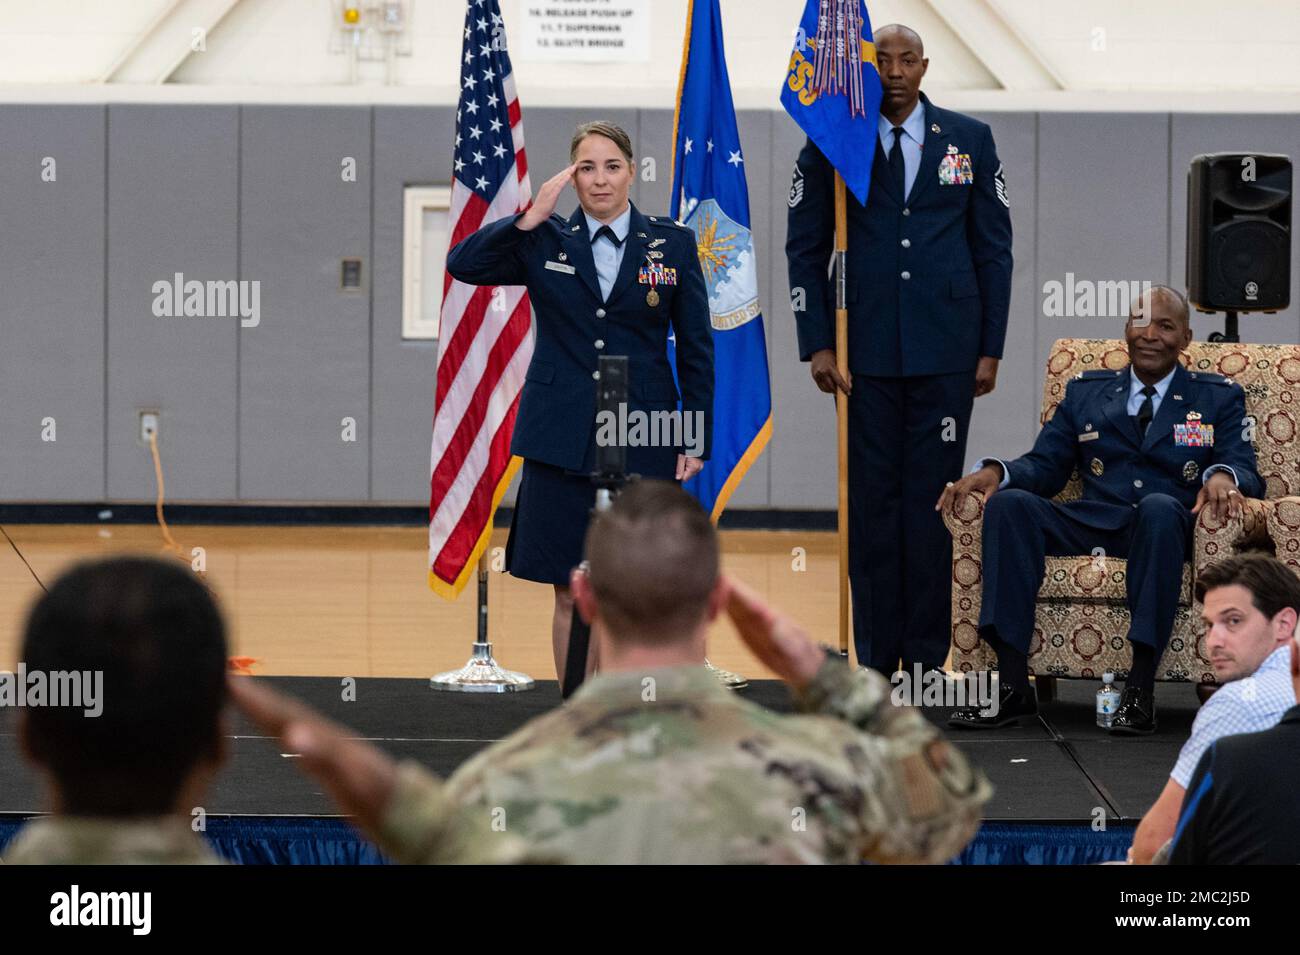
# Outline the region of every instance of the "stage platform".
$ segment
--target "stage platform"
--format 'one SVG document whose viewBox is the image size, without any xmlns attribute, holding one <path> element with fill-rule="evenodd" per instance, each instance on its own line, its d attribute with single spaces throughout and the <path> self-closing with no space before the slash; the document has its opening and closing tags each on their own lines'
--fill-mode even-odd
<svg viewBox="0 0 1300 955">
<path fill-rule="evenodd" d="M 1043 705 L 1040 717 L 1019 727 L 995 731 L 951 731 L 949 735 L 986 773 L 996 788 L 979 835 L 957 861 L 964 863 L 1092 863 L 1123 858 L 1136 822 L 1156 799 L 1188 733 L 1198 705 L 1192 684 L 1162 684 L 1157 687 L 1158 732 L 1150 737 L 1115 739 L 1093 725 L 1094 681 L 1059 681 L 1059 699 Z M 207 798 L 208 836 L 223 855 L 240 862 L 372 863 L 384 861 L 341 817 L 315 784 L 301 774 L 279 745 L 237 718 L 232 725 L 231 759 Z M 556 682 L 540 680 L 535 691 L 497 696 L 435 692 L 419 679 L 358 678 L 355 702 L 343 702 L 340 679 L 320 677 L 267 677 L 274 685 L 303 699 L 399 758 L 413 758 L 444 777 L 476 751 L 511 732 L 529 719 L 560 704 Z M 21 762 L 16 745 L 14 709 L 0 709 L 0 854 L 25 817 L 43 810 L 38 778 Z M 788 690 L 778 681 L 760 680 L 741 693 L 760 704 L 782 711 L 790 710 Z M 939 722 L 947 713 L 937 708 L 926 715 Z"/>
</svg>

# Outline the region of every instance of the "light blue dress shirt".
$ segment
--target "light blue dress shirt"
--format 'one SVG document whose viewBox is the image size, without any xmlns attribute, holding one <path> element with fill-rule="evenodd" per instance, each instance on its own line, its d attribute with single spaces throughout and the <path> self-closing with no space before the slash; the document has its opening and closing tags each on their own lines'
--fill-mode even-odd
<svg viewBox="0 0 1300 955">
<path fill-rule="evenodd" d="M 905 175 L 905 189 L 904 200 L 910 193 L 919 169 L 925 132 L 925 119 L 924 104 L 918 99 L 914 109 L 901 125 L 904 131 L 901 138 Z M 893 124 L 881 113 L 878 120 L 878 135 L 886 160 L 893 147 Z"/>
<path fill-rule="evenodd" d="M 1136 375 L 1130 374 L 1130 392 L 1126 408 L 1128 416 L 1136 416 L 1145 398 L 1142 392 L 1144 384 Z M 1153 420 L 1175 374 L 1175 369 L 1169 372 L 1165 377 L 1153 385 L 1157 393 L 1152 396 Z M 990 463 L 998 463 L 1002 468 L 1003 476 L 998 489 L 1005 489 L 1009 482 L 1009 471 L 1003 459 L 993 458 L 981 458 L 969 472 L 974 473 Z M 1202 475 L 1203 486 L 1211 475 L 1219 471 L 1226 471 L 1232 478 L 1235 484 L 1239 484 L 1235 470 L 1226 464 L 1215 464 L 1205 469 Z"/>
<path fill-rule="evenodd" d="M 1277 725 L 1283 714 L 1297 703 L 1290 675 L 1290 640 L 1269 654 L 1254 673 L 1244 678 L 1225 684 L 1202 705 L 1195 716 L 1190 737 L 1181 749 L 1177 762 L 1170 775 L 1176 783 L 1186 789 L 1197 764 L 1208 746 L 1216 740 L 1225 736 L 1263 731 Z"/>
<path fill-rule="evenodd" d="M 603 224 L 607 224 L 622 243 L 616 246 L 606 236 L 592 242 L 592 251 L 594 263 L 603 300 L 607 300 L 620 268 L 630 226 L 630 204 L 619 216 L 609 223 L 601 223 L 584 210 L 589 236 L 594 236 Z"/>
<path fill-rule="evenodd" d="M 1142 392 L 1144 384 L 1136 375 L 1131 375 L 1130 392 L 1126 410 L 1128 415 L 1136 416 L 1145 398 Z M 1152 396 L 1153 416 L 1157 413 L 1175 372 L 1171 370 L 1165 377 L 1153 385 L 1157 393 Z"/>
</svg>

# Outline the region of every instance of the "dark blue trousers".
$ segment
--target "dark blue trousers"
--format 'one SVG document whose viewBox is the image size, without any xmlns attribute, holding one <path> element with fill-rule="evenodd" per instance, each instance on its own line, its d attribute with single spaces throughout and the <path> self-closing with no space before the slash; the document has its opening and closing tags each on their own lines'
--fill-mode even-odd
<svg viewBox="0 0 1300 955">
<path fill-rule="evenodd" d="M 1183 504 L 1166 494 L 1148 494 L 1131 511 L 1131 518 L 1116 530 L 1094 528 L 1071 513 L 1071 503 L 1058 503 L 1024 490 L 1011 488 L 994 493 L 987 502 L 983 522 L 983 594 L 979 625 L 996 627 L 997 637 L 1027 656 L 1033 633 L 1036 597 L 1045 575 L 1045 557 L 1095 554 L 1127 560 L 1127 602 L 1132 617 L 1128 640 L 1153 647 L 1158 661 L 1170 637 L 1181 588 L 1182 566 L 1190 552 L 1195 518 Z"/>
<path fill-rule="evenodd" d="M 958 479 L 962 472 L 974 392 L 974 371 L 956 374 L 893 378 L 853 374 L 849 410 L 849 573 L 852 592 L 854 639 L 858 662 L 888 674 L 918 663 L 927 668 L 943 666 L 951 641 L 951 537 L 934 507 L 947 482 Z"/>
</svg>

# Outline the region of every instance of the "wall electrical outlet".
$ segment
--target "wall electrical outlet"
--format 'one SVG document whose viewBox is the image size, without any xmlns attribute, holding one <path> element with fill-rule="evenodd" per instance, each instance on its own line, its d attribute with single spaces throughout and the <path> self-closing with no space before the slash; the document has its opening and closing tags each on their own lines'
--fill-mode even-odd
<svg viewBox="0 0 1300 955">
<path fill-rule="evenodd" d="M 150 437 L 158 435 L 159 421 L 159 412 L 155 411 L 142 411 L 139 412 L 139 439 L 141 443 L 147 446 L 150 441 Z"/>
</svg>

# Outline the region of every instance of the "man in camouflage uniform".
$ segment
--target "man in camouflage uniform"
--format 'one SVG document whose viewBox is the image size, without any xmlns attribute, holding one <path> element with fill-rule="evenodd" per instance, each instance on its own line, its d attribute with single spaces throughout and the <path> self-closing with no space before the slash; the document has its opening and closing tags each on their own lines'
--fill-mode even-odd
<svg viewBox="0 0 1300 955">
<path fill-rule="evenodd" d="M 225 701 L 226 640 L 223 620 L 208 590 L 187 568 L 150 558 L 117 558 L 80 563 L 56 581 L 34 606 L 26 623 L 22 654 L 28 672 L 102 674 L 98 716 L 79 706 L 27 706 L 19 711 L 18 734 L 23 754 L 46 778 L 53 814 L 28 822 L 7 847 L 3 861 L 13 864 L 215 864 L 221 861 L 191 826 L 191 815 L 227 754 L 219 717 Z"/>
<path fill-rule="evenodd" d="M 797 625 L 769 609 L 748 589 L 719 575 L 717 534 L 694 498 L 669 482 L 643 481 L 627 489 L 587 532 L 588 571 L 576 571 L 572 581 L 576 604 L 599 644 L 602 667 L 563 708 L 544 715 L 465 763 L 444 785 L 411 763 L 387 771 L 391 782 L 383 792 L 361 793 L 367 773 L 355 769 L 350 787 L 337 766 L 320 775 L 386 851 L 403 862 L 431 861 L 450 802 L 502 835 L 520 836 L 542 854 L 587 863 L 942 862 L 959 852 L 972 836 L 992 787 L 915 709 L 891 705 L 889 684 L 875 671 L 857 671 L 814 645 Z M 723 689 L 703 666 L 707 630 L 724 606 L 751 650 L 793 688 L 802 715 L 779 715 Z M 304 743 L 315 755 L 329 750 L 337 740 L 305 733 Z M 282 721 L 280 731 L 290 746 L 294 731 Z M 304 769 L 321 773 L 318 761 L 304 758 Z"/>
<path fill-rule="evenodd" d="M 100 715 L 90 717 L 83 708 L 29 707 L 20 711 L 18 736 L 25 755 L 48 780 L 53 814 L 27 823 L 7 847 L 3 862 L 14 864 L 217 864 L 223 862 L 192 827 L 192 814 L 227 755 L 221 715 L 226 701 L 227 646 L 223 619 L 208 589 L 187 568 L 150 558 L 121 558 L 80 564 L 58 580 L 35 605 L 26 625 L 23 649 L 27 672 L 102 672 Z M 438 862 L 514 862 L 528 858 L 524 845 L 514 838 L 491 833 L 482 817 L 465 818 L 435 799 L 422 799 L 420 856 Z M 330 755 L 364 777 L 351 782 L 361 792 L 383 778 L 366 757 L 375 756 L 391 769 L 391 762 L 368 745 L 344 739 L 341 734 Z"/>
</svg>

